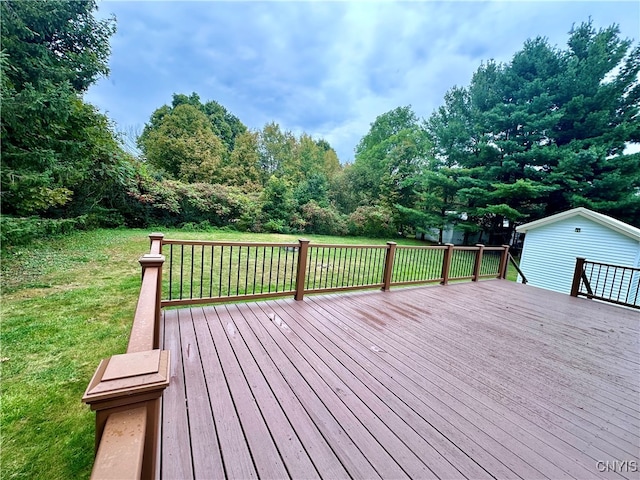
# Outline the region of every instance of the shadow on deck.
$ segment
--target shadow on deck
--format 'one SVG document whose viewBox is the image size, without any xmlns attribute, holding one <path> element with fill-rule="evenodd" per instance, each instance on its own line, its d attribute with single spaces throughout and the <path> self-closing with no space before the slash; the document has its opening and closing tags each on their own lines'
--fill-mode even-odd
<svg viewBox="0 0 640 480">
<path fill-rule="evenodd" d="M 163 478 L 404 478 L 638 478 L 640 439 L 640 324 L 638 312 L 500 280 L 453 285 L 306 297 L 304 301 L 282 300 L 163 311 L 162 347 L 172 353 L 170 385 L 163 395 L 159 475 Z"/>
</svg>

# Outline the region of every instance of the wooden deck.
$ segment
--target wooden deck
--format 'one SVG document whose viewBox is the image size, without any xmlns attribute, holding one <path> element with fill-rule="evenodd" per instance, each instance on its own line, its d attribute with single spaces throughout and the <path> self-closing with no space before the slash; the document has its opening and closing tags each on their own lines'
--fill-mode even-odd
<svg viewBox="0 0 640 480">
<path fill-rule="evenodd" d="M 577 478 L 637 479 L 640 460 L 640 317 L 636 311 L 500 280 L 475 283 L 322 296 L 307 296 L 303 301 L 283 300 L 164 311 L 163 348 L 172 350 L 171 383 L 164 395 L 162 414 L 160 476 L 165 479 L 214 478 L 471 478 Z"/>
</svg>

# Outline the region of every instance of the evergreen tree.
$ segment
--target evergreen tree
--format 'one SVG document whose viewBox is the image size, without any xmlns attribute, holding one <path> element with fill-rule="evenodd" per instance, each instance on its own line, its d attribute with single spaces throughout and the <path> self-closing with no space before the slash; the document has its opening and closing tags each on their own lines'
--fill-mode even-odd
<svg viewBox="0 0 640 480">
<path fill-rule="evenodd" d="M 22 215 L 52 213 L 53 207 L 81 211 L 104 200 L 104 191 L 95 187 L 95 183 L 126 182 L 121 176 L 126 172 L 126 159 L 114 138 L 108 119 L 83 102 L 82 95 L 100 76 L 108 74 L 109 39 L 115 30 L 115 19 L 96 20 L 93 14 L 97 7 L 94 0 L 73 2 L 48 0 L 40 2 L 4 1 L 0 3 L 1 17 L 2 54 L 0 58 L 2 77 L 0 82 L 2 98 L 1 123 L 1 181 L 3 213 Z"/>
<path fill-rule="evenodd" d="M 446 165 L 456 168 L 465 168 L 467 172 L 458 178 L 459 196 L 469 217 L 489 229 L 494 243 L 508 240 L 517 222 L 529 221 L 583 204 L 639 225 L 638 214 L 640 171 L 638 156 L 623 155 L 626 142 L 638 142 L 640 49 L 619 38 L 619 29 L 614 26 L 597 32 L 589 21 L 571 31 L 567 50 L 551 47 L 543 37 L 528 41 L 508 64 L 485 63 L 476 71 L 468 88 L 453 88 L 445 98 L 445 104 L 430 117 L 427 127 L 434 143 L 437 158 Z"/>
</svg>

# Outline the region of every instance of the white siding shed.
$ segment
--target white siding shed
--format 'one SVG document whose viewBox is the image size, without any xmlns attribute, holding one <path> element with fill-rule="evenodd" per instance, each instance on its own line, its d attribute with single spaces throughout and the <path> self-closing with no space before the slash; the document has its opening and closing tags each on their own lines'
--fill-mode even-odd
<svg viewBox="0 0 640 480">
<path fill-rule="evenodd" d="M 527 278 L 529 284 L 563 293 L 570 293 L 576 257 L 583 257 L 591 261 L 635 267 L 640 267 L 640 229 L 608 216 L 580 207 L 516 227 L 517 232 L 526 233 L 521 258 L 520 267 Z"/>
</svg>

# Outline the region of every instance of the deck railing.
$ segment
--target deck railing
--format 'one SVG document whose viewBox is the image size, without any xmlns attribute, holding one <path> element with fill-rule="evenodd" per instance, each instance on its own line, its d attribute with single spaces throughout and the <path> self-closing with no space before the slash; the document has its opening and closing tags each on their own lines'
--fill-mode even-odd
<svg viewBox="0 0 640 480">
<path fill-rule="evenodd" d="M 525 275 L 521 269 L 520 269 L 519 265 L 515 260 L 511 254 L 511 253 L 508 254 L 509 262 L 512 266 L 513 265 L 520 277 L 522 284 L 526 284 L 529 282 L 528 281 Z"/>
<path fill-rule="evenodd" d="M 162 268 L 164 261 L 162 253 L 162 234 L 152 234 L 150 252 L 139 259 L 142 269 L 142 283 L 126 354 L 116 355 L 102 361 L 88 386 L 83 399 L 96 413 L 96 456 L 91 476 L 92 479 L 114 478 L 124 479 L 155 478 L 161 394 L 169 383 L 169 351 L 159 350 L 159 340 L 161 305 Z"/>
<path fill-rule="evenodd" d="M 306 269 L 302 269 L 302 282 L 297 283 L 301 290 L 296 292 L 299 299 L 306 293 L 326 293 L 330 292 L 382 287 L 384 283 L 384 268 L 387 254 L 389 249 L 388 245 L 337 245 L 331 244 L 313 245 L 309 244 L 306 249 Z M 305 251 L 303 246 L 302 252 L 303 256 Z"/>
<path fill-rule="evenodd" d="M 262 297 L 266 294 L 273 297 L 291 295 L 295 292 L 295 283 L 299 249 L 299 243 L 266 243 L 163 240 L 163 246 L 168 258 L 166 265 L 167 274 L 164 284 L 164 293 L 163 306 L 179 305 L 188 303 L 193 304 L 205 302 L 212 298 L 225 298 L 229 297 L 249 299 Z"/>
<path fill-rule="evenodd" d="M 474 281 L 490 277 L 505 278 L 508 258 L 508 246 L 496 247 L 456 247 L 450 244 L 442 246 L 400 246 L 393 242 L 382 245 L 311 245 L 307 239 L 295 243 L 265 243 L 165 240 L 163 234 L 151 234 L 150 252 L 139 259 L 142 269 L 142 283 L 126 353 L 103 360 L 98 367 L 82 399 L 96 412 L 96 455 L 91 478 L 153 479 L 156 474 L 161 396 L 169 381 L 169 352 L 159 349 L 161 308 L 170 305 L 208 303 L 291 295 L 300 301 L 305 294 L 371 288 L 388 290 L 391 286 L 470 279 Z"/>
<path fill-rule="evenodd" d="M 265 243 L 173 240 L 167 239 L 162 242 L 168 259 L 165 263 L 166 274 L 163 284 L 162 306 L 187 305 L 286 296 L 293 296 L 300 301 L 306 294 L 376 288 L 387 290 L 392 286 L 468 280 L 476 281 L 483 278 L 505 278 L 508 258 L 508 246 L 488 247 L 479 244 L 475 246 L 401 246 L 392 241 L 382 245 L 311 244 L 307 239 L 294 243 Z"/>
<path fill-rule="evenodd" d="M 582 296 L 634 308 L 640 309 L 640 268 L 588 261 L 584 258 L 577 257 L 571 291 L 573 297 Z"/>
</svg>

